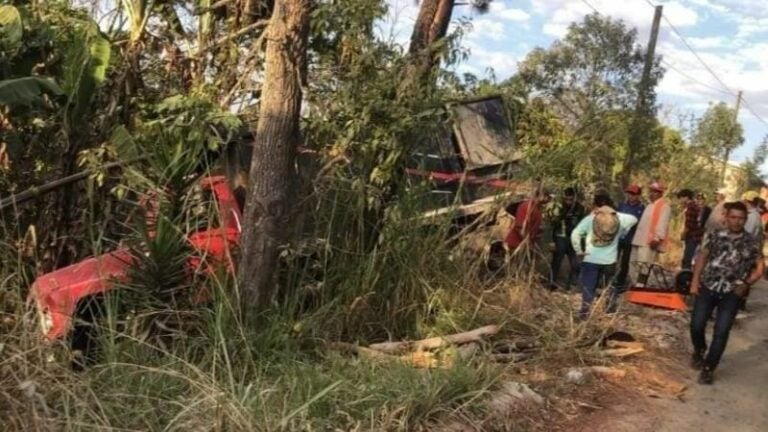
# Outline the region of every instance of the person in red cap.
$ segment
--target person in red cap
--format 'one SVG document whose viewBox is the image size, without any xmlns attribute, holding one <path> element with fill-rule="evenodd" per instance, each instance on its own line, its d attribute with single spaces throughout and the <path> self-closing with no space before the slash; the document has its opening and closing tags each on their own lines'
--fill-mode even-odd
<svg viewBox="0 0 768 432">
<path fill-rule="evenodd" d="M 637 226 L 633 226 L 624 237 L 620 240 L 619 249 L 618 270 L 613 282 L 614 284 L 612 292 L 616 293 L 617 297 L 627 289 L 627 277 L 629 272 L 631 251 L 632 251 L 632 241 Z M 617 212 L 634 216 L 639 221 L 646 206 L 642 201 L 642 191 L 640 186 L 632 184 L 625 188 L 625 201 L 618 205 Z M 609 312 L 613 311 L 616 307 L 616 299 L 612 297 L 612 301 L 608 308 Z"/>
<path fill-rule="evenodd" d="M 640 273 L 640 269 L 647 270 L 647 266 L 656 262 L 658 253 L 665 252 L 671 215 L 671 207 L 669 202 L 663 198 L 664 186 L 659 182 L 653 182 L 648 186 L 649 191 L 650 203 L 646 206 L 638 224 L 635 234 L 632 240 L 632 256 L 630 260 L 630 271 L 632 279 L 637 287 L 644 287 L 648 276 L 647 271 Z"/>
</svg>

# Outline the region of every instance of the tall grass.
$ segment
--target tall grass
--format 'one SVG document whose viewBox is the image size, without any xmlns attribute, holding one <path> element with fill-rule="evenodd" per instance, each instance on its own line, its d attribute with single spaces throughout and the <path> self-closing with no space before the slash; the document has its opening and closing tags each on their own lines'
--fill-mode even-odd
<svg viewBox="0 0 768 432">
<path fill-rule="evenodd" d="M 106 294 L 94 332 L 100 346 L 97 363 L 76 374 L 70 368 L 67 341 L 44 343 L 37 332 L 33 310 L 25 302 L 35 262 L 23 259 L 18 244 L 2 243 L 0 273 L 3 314 L 0 341 L 0 415 L 9 430 L 203 430 L 228 431 L 365 430 L 440 430 L 446 418 L 477 419 L 488 416 L 483 400 L 510 369 L 481 357 L 432 370 L 416 369 L 402 362 L 377 362 L 329 351 L 326 342 L 341 341 L 364 344 L 390 339 L 411 339 L 457 332 L 488 323 L 504 325 L 503 337 L 535 336 L 545 344 L 541 357 L 568 362 L 582 362 L 585 355 L 577 352 L 578 342 L 592 337 L 601 329 L 572 321 L 570 306 L 535 289 L 536 271 L 531 265 L 511 265 L 510 277 L 484 276 L 482 257 L 460 253 L 448 220 L 424 225 L 419 219 L 417 188 L 391 209 L 379 242 L 372 246 L 365 239 L 364 200 L 340 178 L 322 184 L 305 200 L 302 212 L 314 216 L 300 228 L 297 241 L 283 251 L 278 282 L 283 293 L 268 311 L 257 313 L 241 308 L 236 299 L 237 285 L 226 272 L 189 279 L 182 270 L 189 252 L 181 235 L 196 226 L 201 213 L 188 211 L 191 201 L 173 194 L 173 205 L 162 215 L 152 239 L 140 222 L 134 226 L 134 234 L 122 240 L 135 248 L 140 257 L 130 282 Z M 95 234 L 93 250 L 108 249 L 114 241 Z M 495 430 L 517 430 L 520 422 L 500 423 Z M 191 300 L 202 289 L 209 294 L 206 303 Z M 214 219 L 215 208 L 209 207 L 205 220 Z"/>
</svg>

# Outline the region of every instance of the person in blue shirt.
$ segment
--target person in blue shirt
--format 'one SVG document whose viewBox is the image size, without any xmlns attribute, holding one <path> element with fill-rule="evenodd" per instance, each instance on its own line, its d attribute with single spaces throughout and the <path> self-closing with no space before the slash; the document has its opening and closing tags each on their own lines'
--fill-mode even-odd
<svg viewBox="0 0 768 432">
<path fill-rule="evenodd" d="M 638 220 L 634 215 L 616 212 L 613 203 L 607 193 L 597 193 L 594 198 L 594 211 L 582 220 L 573 231 L 571 237 L 571 242 L 582 262 L 581 267 L 582 302 L 579 314 L 580 319 L 587 319 L 600 281 L 606 279 L 611 280 L 614 275 L 614 271 L 617 260 L 620 240 L 625 237 Z M 611 290 L 609 307 L 615 304 L 616 290 Z M 586 240 L 582 245 L 582 239 Z"/>
<path fill-rule="evenodd" d="M 630 264 L 630 259 L 632 248 L 632 240 L 635 234 L 636 225 L 630 229 L 625 237 L 620 240 L 619 247 L 619 251 L 618 270 L 613 283 L 613 291 L 619 295 L 627 290 L 627 280 Z M 645 209 L 641 194 L 642 190 L 640 186 L 632 184 L 625 188 L 626 200 L 620 204 L 617 209 L 618 213 L 628 214 L 633 216 L 639 221 Z M 616 308 L 614 303 L 611 307 Z"/>
</svg>

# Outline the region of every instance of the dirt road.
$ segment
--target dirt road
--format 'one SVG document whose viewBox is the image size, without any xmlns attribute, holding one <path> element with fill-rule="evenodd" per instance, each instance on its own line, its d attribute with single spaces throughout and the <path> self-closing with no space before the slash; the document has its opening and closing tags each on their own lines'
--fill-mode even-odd
<svg viewBox="0 0 768 432">
<path fill-rule="evenodd" d="M 685 396 L 685 402 L 668 401 L 662 404 L 657 404 L 655 411 L 661 414 L 654 420 L 657 425 L 656 431 L 665 432 L 680 432 L 684 431 L 699 432 L 719 431 L 738 432 L 761 432 L 768 431 L 768 283 L 764 281 L 754 287 L 748 306 L 749 312 L 748 316 L 738 321 L 732 332 L 724 358 L 716 374 L 716 380 L 713 386 L 703 386 L 695 383 L 696 373 L 691 371 L 689 378 L 690 387 Z"/>
<path fill-rule="evenodd" d="M 754 288 L 748 304 L 749 316 L 738 320 L 731 334 L 726 353 L 716 373 L 714 386 L 700 386 L 696 381 L 698 374 L 690 368 L 686 368 L 684 379 L 688 387 L 681 400 L 667 398 L 638 400 L 638 405 L 624 404 L 612 408 L 612 415 L 603 417 L 605 422 L 595 422 L 592 431 L 637 432 L 768 432 L 768 282 L 762 281 Z M 711 323 L 709 324 L 707 339 L 711 338 Z M 690 353 L 690 346 L 688 341 L 685 349 Z"/>
</svg>

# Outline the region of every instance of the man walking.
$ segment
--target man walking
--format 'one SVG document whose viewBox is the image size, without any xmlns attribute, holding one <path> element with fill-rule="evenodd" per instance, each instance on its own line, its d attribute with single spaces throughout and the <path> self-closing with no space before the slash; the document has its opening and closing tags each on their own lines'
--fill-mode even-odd
<svg viewBox="0 0 768 432">
<path fill-rule="evenodd" d="M 614 268 L 617 260 L 619 240 L 638 222 L 634 216 L 617 212 L 613 207 L 613 203 L 607 193 L 599 193 L 594 196 L 594 210 L 578 224 L 571 235 L 571 243 L 573 248 L 582 259 L 581 269 L 582 301 L 579 313 L 580 319 L 587 319 L 600 281 L 604 279 L 611 279 L 614 274 Z M 611 293 L 611 301 L 615 301 L 616 294 L 614 288 Z M 581 246 L 584 238 L 586 247 Z"/>
<path fill-rule="evenodd" d="M 633 225 L 624 237 L 620 239 L 619 246 L 619 259 L 618 257 L 619 266 L 615 280 L 613 289 L 619 294 L 623 293 L 627 287 L 627 277 L 629 272 L 631 251 L 632 251 L 632 241 L 637 225 Z M 641 218 L 645 207 L 641 199 L 641 187 L 633 184 L 628 186 L 625 190 L 626 197 L 625 201 L 618 205 L 617 212 L 632 215 L 638 220 Z"/>
<path fill-rule="evenodd" d="M 560 205 L 553 217 L 553 234 L 554 248 L 551 266 L 550 289 L 557 289 L 557 277 L 560 271 L 563 259 L 567 256 L 569 263 L 569 273 L 565 288 L 570 291 L 571 283 L 576 281 L 579 267 L 578 258 L 575 251 L 571 245 L 570 236 L 575 227 L 585 215 L 585 209 L 577 200 L 575 188 L 569 187 L 564 190 Z"/>
<path fill-rule="evenodd" d="M 692 366 L 700 371 L 699 382 L 703 384 L 712 384 L 713 374 L 718 365 L 726 347 L 730 331 L 738 311 L 741 300 L 748 294 L 750 286 L 760 279 L 764 270 L 763 255 L 757 240 L 743 229 L 747 218 L 747 207 L 741 202 L 725 204 L 725 215 L 726 229 L 713 232 L 699 254 L 695 264 L 691 286 L 691 293 L 696 296 L 690 326 L 690 333 L 694 351 L 692 357 Z M 712 340 L 708 353 L 705 333 L 707 321 L 716 308 L 716 313 Z"/>
<path fill-rule="evenodd" d="M 632 241 L 632 253 L 630 270 L 632 279 L 637 287 L 644 287 L 647 282 L 649 266 L 656 262 L 658 253 L 665 251 L 671 212 L 671 207 L 668 201 L 663 198 L 664 186 L 658 182 L 654 182 L 649 187 L 649 192 L 651 203 L 647 205 L 637 225 L 636 231 Z"/>
<path fill-rule="evenodd" d="M 703 237 L 703 230 L 700 224 L 700 209 L 694 199 L 694 194 L 692 190 L 688 189 L 683 189 L 678 192 L 677 196 L 683 209 L 684 221 L 681 239 L 684 244 L 684 250 L 681 264 L 682 270 L 691 270 L 694 255 Z"/>
</svg>

